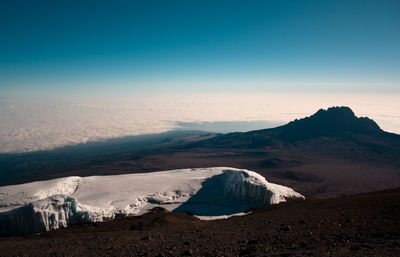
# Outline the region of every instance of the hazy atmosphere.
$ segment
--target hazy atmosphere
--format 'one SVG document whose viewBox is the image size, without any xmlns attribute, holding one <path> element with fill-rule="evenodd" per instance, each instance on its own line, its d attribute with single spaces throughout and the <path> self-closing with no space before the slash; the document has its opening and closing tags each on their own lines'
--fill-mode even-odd
<svg viewBox="0 0 400 257">
<path fill-rule="evenodd" d="M 2 95 L 111 93 L 164 92 L 261 92 L 277 91 L 292 92 L 399 92 L 400 66 L 399 1 L 360 0 L 314 1 L 182 1 L 7 1 L 1 1 L 0 22 L 2 33 L 0 56 L 0 86 Z"/>
<path fill-rule="evenodd" d="M 311 93 L 278 93 L 248 94 L 221 93 L 217 94 L 170 94 L 162 95 L 158 94 L 136 95 L 87 96 L 41 98 L 37 97 L 0 100 L 0 152 L 23 152 L 50 149 L 61 146 L 124 136 L 158 133 L 176 129 L 205 130 L 215 132 L 225 132 L 246 131 L 274 127 L 281 125 L 295 119 L 311 115 L 319 109 L 334 106 L 350 106 L 358 116 L 367 116 L 374 119 L 382 129 L 396 133 L 400 133 L 400 95 L 385 93 L 349 93 L 345 94 Z M 218 126 L 220 121 L 227 122 L 224 127 Z M 205 126 L 200 126 L 206 122 L 213 122 Z"/>
<path fill-rule="evenodd" d="M 2 31 L 0 55 L 0 152 L 15 152 L 41 150 L 71 144 L 107 138 L 160 132 L 181 127 L 182 122 L 265 121 L 272 127 L 311 114 L 320 108 L 336 105 L 346 105 L 354 109 L 357 115 L 373 117 L 383 129 L 393 132 L 400 132 L 400 76 L 400 35 L 398 31 L 400 22 L 399 1 L 250 1 L 245 4 L 239 1 L 2 1 L 0 11 L 0 24 Z M 214 129 L 217 133 L 235 131 L 238 123 L 231 123 L 231 129 Z M 255 123 L 237 130 L 258 129 Z M 211 126 L 201 127 L 188 126 L 192 129 L 212 130 Z M 258 123 L 259 129 L 266 124 Z"/>
</svg>

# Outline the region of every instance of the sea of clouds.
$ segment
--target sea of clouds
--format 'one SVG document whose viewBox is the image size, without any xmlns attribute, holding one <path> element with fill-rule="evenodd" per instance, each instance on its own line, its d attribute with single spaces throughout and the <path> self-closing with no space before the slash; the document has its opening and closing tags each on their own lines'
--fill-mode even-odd
<svg viewBox="0 0 400 257">
<path fill-rule="evenodd" d="M 367 116 L 375 120 L 386 131 L 400 133 L 400 94 L 327 94 L 320 94 L 271 93 L 267 94 L 200 94 L 134 95 L 84 96 L 23 97 L 0 98 L 0 153 L 25 152 L 51 149 L 63 146 L 118 137 L 156 133 L 163 132 L 179 128 L 181 123 L 200 122 L 220 122 L 241 121 L 245 122 L 262 121 L 267 121 L 273 124 L 282 124 L 297 118 L 301 118 L 315 113 L 318 109 L 333 106 L 348 106 L 353 109 L 357 116 Z"/>
</svg>

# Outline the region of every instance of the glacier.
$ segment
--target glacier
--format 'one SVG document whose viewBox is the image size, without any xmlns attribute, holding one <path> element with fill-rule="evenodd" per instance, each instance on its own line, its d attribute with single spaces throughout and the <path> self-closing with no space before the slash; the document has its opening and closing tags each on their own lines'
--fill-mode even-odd
<svg viewBox="0 0 400 257">
<path fill-rule="evenodd" d="M 188 211 L 197 216 L 206 219 L 224 217 L 244 212 L 250 208 L 268 204 L 276 204 L 286 201 L 286 198 L 296 198 L 305 199 L 302 195 L 287 187 L 267 182 L 265 178 L 253 171 L 224 167 L 185 169 L 122 175 L 79 177 L 75 176 L 23 184 L 0 187 L 0 234 L 29 234 L 43 232 L 65 227 L 75 224 L 91 222 L 101 222 L 120 216 L 140 215 L 157 206 L 161 206 L 171 211 Z"/>
</svg>

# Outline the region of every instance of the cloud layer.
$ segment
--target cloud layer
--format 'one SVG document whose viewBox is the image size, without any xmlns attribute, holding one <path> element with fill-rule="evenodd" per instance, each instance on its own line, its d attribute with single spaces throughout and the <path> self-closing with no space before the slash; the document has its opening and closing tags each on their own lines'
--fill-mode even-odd
<svg viewBox="0 0 400 257">
<path fill-rule="evenodd" d="M 280 123 L 284 123 L 294 119 L 310 115 L 319 109 L 334 106 L 343 105 L 351 107 L 357 116 L 367 116 L 375 120 L 386 131 L 400 133 L 400 94 L 284 94 L 210 94 L 182 95 L 100 96 L 93 98 L 81 96 L 76 96 L 35 99 L 0 99 L 0 153 L 24 152 L 51 149 L 62 146 L 125 136 L 164 132 L 179 127 L 179 122 L 251 121 L 266 121 Z"/>
</svg>

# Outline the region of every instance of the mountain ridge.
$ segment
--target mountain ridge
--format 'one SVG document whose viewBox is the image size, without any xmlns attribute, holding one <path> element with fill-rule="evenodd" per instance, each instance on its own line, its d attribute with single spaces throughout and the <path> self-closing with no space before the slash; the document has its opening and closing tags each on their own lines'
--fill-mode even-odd
<svg viewBox="0 0 400 257">
<path fill-rule="evenodd" d="M 288 138 L 296 140 L 297 139 L 302 139 L 310 137 L 323 136 L 329 136 L 338 133 L 349 132 L 361 134 L 375 134 L 383 132 L 376 122 L 367 117 L 357 117 L 349 107 L 341 106 L 334 107 L 331 107 L 327 109 L 319 109 L 315 114 L 301 119 L 292 121 L 287 124 L 280 127 L 282 130 L 282 136 Z"/>
<path fill-rule="evenodd" d="M 348 107 L 334 107 L 327 110 L 321 110 L 310 116 L 275 128 L 225 134 L 209 134 L 201 136 L 185 135 L 159 138 L 145 148 L 145 139 L 132 143 L 96 144 L 94 148 L 85 148 L 76 153 L 78 147 L 72 147 L 67 151 L 26 154 L 0 158 L 0 162 L 6 170 L 2 173 L 10 174 L 10 179 L 1 181 L 3 185 L 72 176 L 112 175 L 137 173 L 176 169 L 218 167 L 227 166 L 243 169 L 253 170 L 275 183 L 289 186 L 308 197 L 332 197 L 400 186 L 400 135 L 382 131 L 376 123 L 368 118 L 358 118 Z M 310 129 L 311 124 L 317 124 L 315 130 Z M 352 125 L 345 126 L 348 119 Z M 331 124 L 324 124 L 327 119 Z"/>
<path fill-rule="evenodd" d="M 332 138 L 335 137 L 344 137 L 351 138 L 352 135 L 358 136 L 377 137 L 392 137 L 400 140 L 400 135 L 387 132 L 381 129 L 375 121 L 367 117 L 357 117 L 349 107 L 343 106 L 336 106 L 325 109 L 320 109 L 315 113 L 309 116 L 300 119 L 296 119 L 284 125 L 273 128 L 263 129 L 244 132 L 235 132 L 213 137 L 213 138 L 194 143 L 201 146 L 211 144 L 217 147 L 222 147 L 227 144 L 234 142 L 238 146 L 244 145 L 256 147 L 271 145 L 277 142 L 289 143 L 296 143 L 303 140 L 310 140 L 322 137 Z"/>
</svg>

